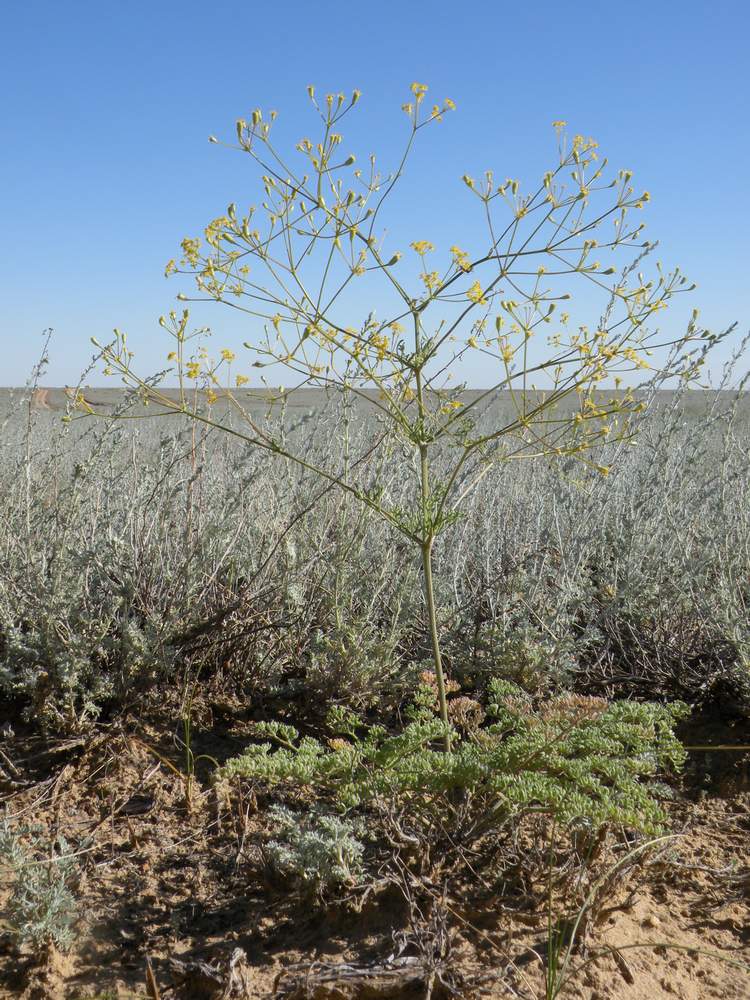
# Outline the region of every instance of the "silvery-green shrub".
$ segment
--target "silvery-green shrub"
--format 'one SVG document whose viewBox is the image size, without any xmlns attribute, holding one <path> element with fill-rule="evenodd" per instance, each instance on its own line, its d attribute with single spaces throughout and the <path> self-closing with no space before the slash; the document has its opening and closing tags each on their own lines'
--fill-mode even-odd
<svg viewBox="0 0 750 1000">
<path fill-rule="evenodd" d="M 298 881 L 315 893 L 320 894 L 355 882 L 363 870 L 364 845 L 356 834 L 362 835 L 361 825 L 347 818 L 318 811 L 299 813 L 280 805 L 275 805 L 268 812 L 276 837 L 266 844 L 264 853 L 269 862 L 281 875 Z"/>
<path fill-rule="evenodd" d="M 0 824 L 0 864 L 10 878 L 10 896 L 7 905 L 7 926 L 14 940 L 20 945 L 30 945 L 39 950 L 52 944 L 64 951 L 71 946 L 75 938 L 74 928 L 77 917 L 77 904 L 72 890 L 78 871 L 77 859 L 70 856 L 70 846 L 62 835 L 50 844 L 38 830 L 14 828 L 6 817 Z"/>
</svg>

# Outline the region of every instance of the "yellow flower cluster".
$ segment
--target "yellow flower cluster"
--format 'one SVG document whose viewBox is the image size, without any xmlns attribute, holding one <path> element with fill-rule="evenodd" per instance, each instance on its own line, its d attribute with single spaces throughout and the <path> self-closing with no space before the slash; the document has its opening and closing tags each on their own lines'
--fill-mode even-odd
<svg viewBox="0 0 750 1000">
<path fill-rule="evenodd" d="M 504 337 L 500 345 L 500 350 L 501 356 L 505 364 L 509 364 L 512 362 L 514 355 L 514 350 L 508 341 Z"/>
<path fill-rule="evenodd" d="M 454 246 L 450 247 L 450 251 L 453 256 L 453 260 L 456 266 L 465 272 L 469 272 L 471 269 L 471 265 L 467 253 L 455 244 Z"/>
<path fill-rule="evenodd" d="M 422 256 L 429 252 L 433 252 L 435 248 L 433 244 L 425 240 L 415 241 L 410 244 L 411 248 L 418 254 Z"/>
<path fill-rule="evenodd" d="M 382 362 L 386 355 L 389 344 L 388 338 L 383 334 L 376 333 L 371 336 L 370 343 L 375 350 L 378 362 Z"/>
<path fill-rule="evenodd" d="M 438 272 L 435 271 L 427 273 L 422 273 L 421 278 L 427 289 L 427 290 L 431 292 L 438 288 L 440 284 L 440 278 Z"/>
<path fill-rule="evenodd" d="M 448 414 L 462 407 L 463 404 L 460 401 L 454 400 L 447 402 L 440 407 L 440 412 L 444 414 Z"/>
<path fill-rule="evenodd" d="M 219 241 L 225 230 L 230 224 L 230 219 L 225 215 L 213 219 L 206 227 L 204 231 L 207 242 L 213 246 L 218 246 Z"/>
<path fill-rule="evenodd" d="M 182 240 L 181 245 L 183 252 L 183 261 L 194 267 L 198 264 L 200 257 L 200 240 L 187 237 Z"/>
<path fill-rule="evenodd" d="M 482 305 L 487 303 L 487 299 L 485 297 L 479 281 L 475 281 L 473 285 L 469 289 L 466 294 L 469 300 L 476 304 Z"/>
<path fill-rule="evenodd" d="M 643 358 L 631 347 L 626 347 L 621 353 L 625 358 L 638 367 L 647 369 L 650 367 L 647 361 Z"/>
</svg>

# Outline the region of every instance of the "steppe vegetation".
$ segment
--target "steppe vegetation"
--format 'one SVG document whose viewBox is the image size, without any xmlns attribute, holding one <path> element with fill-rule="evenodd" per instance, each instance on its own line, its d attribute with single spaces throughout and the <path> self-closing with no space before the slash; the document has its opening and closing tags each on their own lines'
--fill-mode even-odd
<svg viewBox="0 0 750 1000">
<path fill-rule="evenodd" d="M 742 342 L 716 389 L 695 388 L 700 371 L 735 335 L 710 336 L 692 319 L 685 336 L 670 340 L 648 325 L 686 284 L 679 272 L 643 277 L 652 249 L 626 221 L 648 198 L 631 193 L 627 171 L 605 186 L 593 141 L 558 136 L 559 164 L 528 198 L 515 185 L 464 180 L 488 216 L 491 250 L 475 257 L 454 245 L 444 273 L 428 268 L 431 243 L 413 242 L 419 295 L 405 293 L 372 230 L 382 199 L 399 177 L 370 176 L 356 195 L 337 181 L 338 117 L 352 106 L 334 98 L 321 104 L 322 144 L 300 143 L 314 179 L 284 180 L 263 164 L 269 230 L 262 236 L 232 207 L 197 240 L 183 241 L 183 263 L 205 298 L 235 299 L 266 332 L 249 345 L 259 366 L 281 364 L 327 394 L 312 415 L 289 406 L 294 394 L 267 391 L 251 410 L 234 352 L 224 347 L 216 361 L 189 330 L 189 315 L 164 317 L 180 389 L 137 372 L 124 335 L 102 350 L 103 363 L 131 389 L 109 414 L 75 393 L 66 421 L 53 421 L 32 406 L 45 363 L 5 424 L 0 504 L 0 683 L 5 699 L 0 761 L 5 813 L 0 835 L 6 909 L 2 986 L 27 996 L 448 997 L 742 996 L 747 983 L 750 886 L 747 722 L 750 717 L 750 462 Z M 391 287 L 397 306 L 389 319 L 345 328 L 333 314 L 348 285 L 371 272 Z M 604 297 L 596 327 L 550 327 L 564 282 L 594 283 Z M 472 351 L 481 351 L 499 373 L 490 394 L 471 403 L 444 375 Z M 325 248 L 316 296 L 301 277 L 296 239 Z M 236 131 L 244 153 L 268 146 L 268 125 L 258 111 Z M 416 84 L 407 113 L 412 136 L 450 111 L 449 101 L 419 120 L 425 89 Z M 600 246 L 589 234 L 610 216 L 621 221 Z M 266 267 L 273 284 L 260 290 L 245 261 Z M 619 272 L 589 259 L 595 248 L 603 257 L 625 253 Z M 496 199 L 511 213 L 507 230 L 492 228 Z M 334 260 L 347 274 L 324 294 Z M 571 195 L 557 184 L 563 167 L 574 172 Z M 588 218 L 590 200 L 613 198 Z"/>
</svg>

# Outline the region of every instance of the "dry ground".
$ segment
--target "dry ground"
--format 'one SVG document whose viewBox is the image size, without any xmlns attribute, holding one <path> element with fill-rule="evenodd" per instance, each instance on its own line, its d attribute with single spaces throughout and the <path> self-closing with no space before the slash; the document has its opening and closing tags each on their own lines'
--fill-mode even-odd
<svg viewBox="0 0 750 1000">
<path fill-rule="evenodd" d="M 296 902 L 251 858 L 263 826 L 263 804 L 250 799 L 227 810 L 211 790 L 205 761 L 188 810 L 178 752 L 146 722 L 106 727 L 85 740 L 51 744 L 6 733 L 0 742 L 5 806 L 11 814 L 42 825 L 52 835 L 61 833 L 83 853 L 76 894 L 81 903 L 76 945 L 69 954 L 33 955 L 15 950 L 8 936 L 0 937 L 0 996 L 37 998 L 222 997 L 282 998 L 544 997 L 543 970 L 547 924 L 543 897 L 513 909 L 495 894 L 475 900 L 445 896 L 434 886 L 435 908 L 410 911 L 395 886 L 371 895 L 358 911 L 339 907 L 326 911 Z M 750 978 L 740 963 L 750 963 L 750 793 L 747 754 L 693 752 L 681 789 L 670 810 L 678 837 L 669 850 L 611 889 L 595 926 L 588 927 L 582 947 L 572 959 L 570 981 L 560 995 L 590 1000 L 711 1000 L 744 1000 L 750 996 Z M 224 758 L 244 745 L 242 723 L 218 724 L 223 707 L 214 705 L 214 725 L 204 727 L 196 750 Z M 710 724 L 690 730 L 689 742 L 743 743 L 742 729 Z M 147 980 L 147 960 L 154 970 L 150 987 Z"/>
</svg>

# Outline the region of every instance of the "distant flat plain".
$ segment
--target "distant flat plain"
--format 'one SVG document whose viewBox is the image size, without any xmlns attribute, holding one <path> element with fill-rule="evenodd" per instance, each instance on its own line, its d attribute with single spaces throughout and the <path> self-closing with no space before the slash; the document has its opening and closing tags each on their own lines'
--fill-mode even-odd
<svg viewBox="0 0 750 1000">
<path fill-rule="evenodd" d="M 46 451 L 47 443 L 70 463 L 80 458 L 79 445 L 86 449 L 89 433 L 113 424 L 109 417 L 118 413 L 127 419 L 114 421 L 130 440 L 131 431 L 149 456 L 166 435 L 177 436 L 188 433 L 191 421 L 177 410 L 151 403 L 148 407 L 127 400 L 127 390 L 108 387 L 84 387 L 84 397 L 98 417 L 87 417 L 79 411 L 69 426 L 62 422 L 71 403 L 72 391 L 55 386 L 32 389 L 0 388 L 0 454 L 5 453 L 6 458 L 23 453 L 26 430 L 32 426 L 37 448 Z M 280 432 L 292 436 L 304 448 L 339 437 L 341 430 L 341 390 L 301 389 L 284 390 L 282 402 L 278 391 L 240 389 L 232 394 L 245 412 L 238 413 L 234 404 L 221 394 L 207 415 L 204 393 L 199 393 L 199 410 L 214 422 L 244 435 L 250 422 L 275 438 Z M 647 427 L 658 434 L 662 428 L 680 428 L 679 439 L 702 437 L 712 450 L 719 445 L 728 424 L 724 417 L 734 409 L 733 431 L 746 441 L 750 435 L 750 407 L 747 391 L 738 399 L 733 391 L 687 390 L 679 395 L 670 389 L 656 392 L 635 434 L 641 440 Z M 473 389 L 462 392 L 459 397 L 465 408 L 475 403 L 471 413 L 480 434 L 491 434 L 515 423 L 520 408 L 519 399 L 506 392 Z M 350 394 L 349 428 L 364 443 L 383 417 L 376 393 L 369 390 L 360 395 Z M 564 419 L 578 408 L 578 398 L 573 392 L 544 416 L 546 420 Z M 247 445 L 234 436 L 224 436 L 224 446 L 232 452 Z M 175 403 L 179 402 L 179 389 L 169 388 L 159 391 Z M 603 401 L 611 399 L 614 393 L 603 389 L 600 395 Z M 61 435 L 66 426 L 72 432 L 69 437 Z M 194 393 L 192 389 L 187 397 L 192 404 Z"/>
<path fill-rule="evenodd" d="M 59 387 L 41 387 L 34 389 L 0 387 L 0 420 L 4 420 L 18 409 L 22 401 L 25 413 L 30 393 L 32 408 L 38 414 L 47 414 L 51 417 L 65 415 L 73 390 Z M 284 405 L 290 418 L 320 412 L 330 405 L 339 390 L 305 388 L 283 390 Z M 490 392 L 480 389 L 468 389 L 458 396 L 465 406 L 475 403 L 485 417 L 501 417 L 513 413 L 515 406 L 513 396 L 509 391 Z M 700 419 L 709 404 L 727 409 L 736 398 L 732 390 L 690 390 L 682 393 L 680 408 L 686 418 Z M 281 412 L 280 392 L 261 389 L 240 389 L 233 392 L 234 397 L 253 418 L 262 418 L 270 412 Z M 85 387 L 82 394 L 95 411 L 105 415 L 114 413 L 125 402 L 126 390 L 108 387 Z M 371 389 L 351 397 L 354 408 L 363 415 L 368 412 L 377 412 L 377 393 Z M 677 394 L 675 390 L 659 390 L 651 404 L 658 410 L 672 406 Z M 233 405 L 221 394 L 212 409 L 218 419 Z M 750 404 L 746 391 L 741 398 L 739 416 L 743 421 L 750 416 Z M 560 404 L 561 412 L 576 408 L 577 400 L 574 393 Z M 158 390 L 176 403 L 179 399 L 179 392 L 175 387 Z M 158 409 L 154 404 L 147 410 L 137 406 L 134 412 L 155 414 Z M 611 399 L 615 391 L 603 389 L 600 394 L 602 399 Z M 187 396 L 192 400 L 192 389 Z"/>
</svg>

